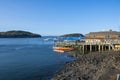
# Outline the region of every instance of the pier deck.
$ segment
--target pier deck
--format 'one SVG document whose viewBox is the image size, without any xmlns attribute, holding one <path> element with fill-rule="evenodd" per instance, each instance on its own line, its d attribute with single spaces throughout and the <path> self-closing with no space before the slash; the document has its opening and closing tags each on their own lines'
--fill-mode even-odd
<svg viewBox="0 0 120 80">
<path fill-rule="evenodd" d="M 112 39 L 106 40 L 92 39 L 85 39 L 85 41 L 58 41 L 54 44 L 57 46 L 61 46 L 66 47 L 64 46 L 69 47 L 71 47 L 83 53 L 95 51 L 99 51 L 100 53 L 100 51 L 113 50 L 119 50 L 120 48 L 117 48 L 114 46 L 119 45 L 120 45 L 120 40 L 118 39 Z"/>
</svg>

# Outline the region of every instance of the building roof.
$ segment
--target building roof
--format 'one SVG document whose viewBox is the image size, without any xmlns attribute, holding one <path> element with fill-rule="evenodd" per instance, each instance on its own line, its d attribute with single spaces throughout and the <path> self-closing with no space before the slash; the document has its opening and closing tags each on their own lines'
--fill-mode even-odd
<svg viewBox="0 0 120 80">
<path fill-rule="evenodd" d="M 116 31 L 115 31 L 109 30 L 111 31 L 103 31 L 95 32 L 91 32 L 85 35 L 96 34 L 101 34 L 99 35 L 104 34 L 102 35 L 107 34 L 113 34 L 120 35 L 120 32 Z"/>
</svg>

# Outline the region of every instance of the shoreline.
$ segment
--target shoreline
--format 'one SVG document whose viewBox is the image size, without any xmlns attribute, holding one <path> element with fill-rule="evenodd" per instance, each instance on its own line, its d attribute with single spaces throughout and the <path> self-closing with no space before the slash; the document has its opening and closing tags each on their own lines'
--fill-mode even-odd
<svg viewBox="0 0 120 80">
<path fill-rule="evenodd" d="M 120 71 L 120 51 L 106 51 L 102 52 L 93 52 L 88 54 L 82 55 L 78 54 L 78 55 L 75 54 L 73 53 L 74 55 L 71 54 L 68 54 L 69 57 L 69 55 L 75 57 L 76 59 L 76 60 L 66 63 L 65 67 L 59 72 L 53 76 L 54 77 L 50 80 L 116 80 L 117 76 L 118 73 L 119 75 Z M 77 56 L 73 56 L 75 55 L 76 55 Z"/>
</svg>

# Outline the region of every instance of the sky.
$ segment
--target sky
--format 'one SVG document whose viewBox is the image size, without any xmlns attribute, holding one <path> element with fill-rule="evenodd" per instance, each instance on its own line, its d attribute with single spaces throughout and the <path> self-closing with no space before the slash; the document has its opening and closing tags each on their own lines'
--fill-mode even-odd
<svg viewBox="0 0 120 80">
<path fill-rule="evenodd" d="M 86 34 L 90 32 L 93 32 L 107 30 L 111 29 L 116 31 L 120 31 L 120 0 L 0 0 L 0 31 L 19 30 L 29 31 L 35 33 L 37 33 L 43 35 L 59 35 L 71 33 L 79 33 Z"/>
</svg>

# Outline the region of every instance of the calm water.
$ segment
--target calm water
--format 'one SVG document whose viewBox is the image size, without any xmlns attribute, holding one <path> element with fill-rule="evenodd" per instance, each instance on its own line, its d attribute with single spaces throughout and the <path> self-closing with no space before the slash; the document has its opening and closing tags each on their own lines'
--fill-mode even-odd
<svg viewBox="0 0 120 80">
<path fill-rule="evenodd" d="M 66 55 L 54 52 L 52 49 L 53 41 L 44 41 L 43 39 L 39 38 L 23 38 L 7 39 L 3 38 L 1 39 L 0 40 L 0 80 L 50 80 L 51 77 L 58 71 L 62 68 L 66 61 L 67 62 L 73 60 L 72 58 L 66 56 Z"/>
</svg>

